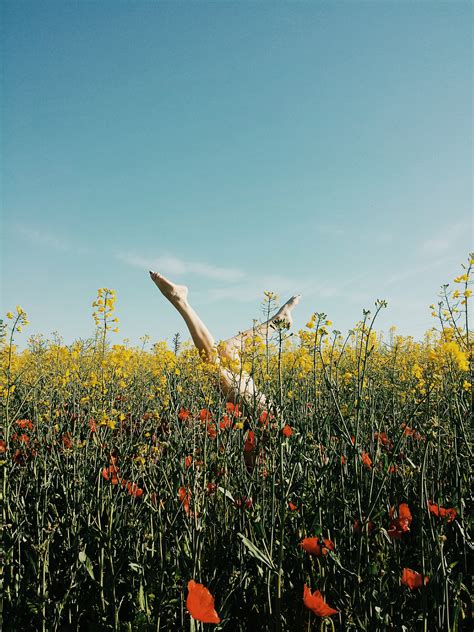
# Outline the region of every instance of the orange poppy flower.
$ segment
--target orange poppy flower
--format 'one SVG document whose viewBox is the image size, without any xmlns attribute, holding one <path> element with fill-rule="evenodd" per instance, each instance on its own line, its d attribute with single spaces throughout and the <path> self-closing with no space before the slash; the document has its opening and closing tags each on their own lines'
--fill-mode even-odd
<svg viewBox="0 0 474 632">
<path fill-rule="evenodd" d="M 188 468 L 192 465 L 193 457 L 191 455 L 187 455 L 185 458 L 185 467 Z"/>
<path fill-rule="evenodd" d="M 404 568 L 402 573 L 401 580 L 402 584 L 408 587 L 412 590 L 416 588 L 420 588 L 423 584 L 423 582 L 425 586 L 429 580 L 428 576 L 423 577 L 421 574 L 408 568 Z"/>
<path fill-rule="evenodd" d="M 214 605 L 214 598 L 209 591 L 204 585 L 197 583 L 193 580 L 188 581 L 188 594 L 186 602 L 186 607 L 191 616 L 196 620 L 205 623 L 211 623 L 218 624 L 221 620 L 216 611 Z"/>
<path fill-rule="evenodd" d="M 449 522 L 453 521 L 456 517 L 458 511 L 454 508 L 445 508 L 430 501 L 428 501 L 428 506 L 429 512 L 438 517 L 445 519 Z"/>
<path fill-rule="evenodd" d="M 143 493 L 143 489 L 139 488 L 139 487 L 136 483 L 132 482 L 128 482 L 127 486 L 127 490 L 129 494 L 135 497 L 141 497 Z"/>
<path fill-rule="evenodd" d="M 269 419 L 269 415 L 268 411 L 264 410 L 260 415 L 259 418 L 259 422 L 262 426 L 266 427 L 268 424 Z"/>
<path fill-rule="evenodd" d="M 228 413 L 234 415 L 232 416 L 240 417 L 242 413 L 239 409 L 239 405 L 231 402 L 227 402 L 226 405 L 226 410 Z"/>
<path fill-rule="evenodd" d="M 387 530 L 388 535 L 394 539 L 400 539 L 404 533 L 410 531 L 410 527 L 412 520 L 412 516 L 408 504 L 404 503 L 400 503 L 398 510 L 398 517 L 394 519 L 394 509 L 392 506 L 389 511 L 390 523 L 388 531 Z"/>
<path fill-rule="evenodd" d="M 331 540 L 326 538 L 311 537 L 309 538 L 305 538 L 301 541 L 300 546 L 308 553 L 314 555 L 318 557 L 326 556 L 329 550 L 334 550 L 335 546 Z"/>
<path fill-rule="evenodd" d="M 95 420 L 92 418 L 90 418 L 88 422 L 89 428 L 91 433 L 95 433 L 97 429 L 97 426 Z"/>
<path fill-rule="evenodd" d="M 63 445 L 66 449 L 70 449 L 73 447 L 73 443 L 68 432 L 62 436 L 62 439 Z"/>
<path fill-rule="evenodd" d="M 372 461 L 368 453 L 366 452 L 362 452 L 361 459 L 364 465 L 369 469 L 373 468 L 372 467 Z"/>
<path fill-rule="evenodd" d="M 344 455 L 341 455 L 341 464 L 344 465 L 347 463 L 346 459 Z"/>
<path fill-rule="evenodd" d="M 190 416 L 190 412 L 183 407 L 181 407 L 179 412 L 178 415 L 178 419 L 181 421 L 185 421 Z"/>
<path fill-rule="evenodd" d="M 217 429 L 215 424 L 213 423 L 208 423 L 207 426 L 207 433 L 210 439 L 215 439 L 217 436 Z"/>
<path fill-rule="evenodd" d="M 199 416 L 200 416 L 201 421 L 208 421 L 212 419 L 212 415 L 210 411 L 206 409 L 201 409 Z"/>
<path fill-rule="evenodd" d="M 393 443 L 388 437 L 385 431 L 380 433 L 375 432 L 374 435 L 374 439 L 384 446 L 385 447 L 390 450 L 393 448 Z"/>
<path fill-rule="evenodd" d="M 319 617 L 325 617 L 333 615 L 338 613 L 338 611 L 327 604 L 319 591 L 315 591 L 312 595 L 311 591 L 305 583 L 303 597 L 304 605 L 311 610 Z"/>
<path fill-rule="evenodd" d="M 15 422 L 18 427 L 19 425 L 19 428 L 24 430 L 25 429 L 33 430 L 33 423 L 28 419 L 20 419 Z"/>
<path fill-rule="evenodd" d="M 244 452 L 252 452 L 255 450 L 256 444 L 255 433 L 251 430 L 249 430 L 247 437 L 244 444 Z"/>
<path fill-rule="evenodd" d="M 4 439 L 0 440 L 0 453 L 5 453 L 6 449 L 6 443 Z"/>
<path fill-rule="evenodd" d="M 103 478 L 108 481 L 110 480 L 112 484 L 116 485 L 119 482 L 118 477 L 118 469 L 115 465 L 111 465 L 111 466 L 103 468 L 102 473 Z"/>
<path fill-rule="evenodd" d="M 186 514 L 189 514 L 190 512 L 189 502 L 191 497 L 191 492 L 188 488 L 188 490 L 183 486 L 181 486 L 178 491 L 178 495 L 183 507 Z"/>
<path fill-rule="evenodd" d="M 229 417 L 225 414 L 224 414 L 222 419 L 219 423 L 219 425 L 222 430 L 230 428 L 232 425 L 232 423 Z"/>
<path fill-rule="evenodd" d="M 289 500 L 288 504 L 290 511 L 292 511 L 293 513 L 293 511 L 297 510 L 297 506 L 293 503 L 290 501 Z"/>
<path fill-rule="evenodd" d="M 293 432 L 292 428 L 287 424 L 286 424 L 282 430 L 283 435 L 288 438 L 288 437 L 292 436 Z"/>
</svg>

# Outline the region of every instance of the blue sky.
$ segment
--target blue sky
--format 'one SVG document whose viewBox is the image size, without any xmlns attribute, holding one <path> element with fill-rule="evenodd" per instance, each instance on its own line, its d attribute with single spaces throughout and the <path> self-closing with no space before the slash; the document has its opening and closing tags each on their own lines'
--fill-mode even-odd
<svg viewBox="0 0 474 632">
<path fill-rule="evenodd" d="M 472 10 L 470 2 L 106 2 L 2 2 L 2 312 L 19 303 L 30 316 L 29 333 L 58 331 L 67 342 L 93 333 L 92 302 L 99 286 L 115 288 L 121 329 L 114 339 L 129 338 L 133 344 L 145 333 L 154 341 L 187 334 L 180 317 L 152 286 L 146 271 L 153 268 L 190 287 L 190 300 L 216 338 L 227 338 L 259 318 L 264 289 L 276 291 L 285 301 L 293 292 L 304 295 L 295 313 L 295 327 L 303 326 L 314 311 L 325 311 L 338 329 L 346 332 L 379 297 L 390 303 L 378 325 L 384 330 L 395 323 L 400 333 L 419 336 L 433 324 L 428 307 L 436 298 L 440 285 L 456 276 L 473 245 L 472 204 Z"/>
</svg>

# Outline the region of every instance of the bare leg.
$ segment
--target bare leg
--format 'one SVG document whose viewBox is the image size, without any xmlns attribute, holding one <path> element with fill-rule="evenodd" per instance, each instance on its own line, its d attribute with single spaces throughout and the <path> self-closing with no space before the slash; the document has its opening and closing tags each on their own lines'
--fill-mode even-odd
<svg viewBox="0 0 474 632">
<path fill-rule="evenodd" d="M 265 404 L 265 397 L 258 392 L 252 379 L 247 373 L 236 374 L 222 366 L 213 337 L 187 300 L 188 290 L 187 286 L 176 285 L 158 273 L 150 271 L 150 276 L 162 293 L 178 311 L 185 321 L 194 343 L 200 353 L 207 360 L 219 366 L 221 388 L 229 401 L 236 401 L 240 396 L 249 405 L 255 400 L 258 406 L 263 408 Z M 222 358 L 233 359 L 226 355 L 223 349 Z"/>
<path fill-rule="evenodd" d="M 260 411 L 268 405 L 265 396 L 259 393 L 251 376 L 242 371 L 235 373 L 221 365 L 221 358 L 233 361 L 240 360 L 240 352 L 245 341 L 255 335 L 264 336 L 268 331 L 276 329 L 275 322 L 279 320 L 286 321 L 289 327 L 292 323 L 291 311 L 299 303 L 300 295 L 293 296 L 273 317 L 263 324 L 240 333 L 220 345 L 218 351 L 212 335 L 187 300 L 188 290 L 186 286 L 174 284 L 163 276 L 155 272 L 150 271 L 150 276 L 161 292 L 179 312 L 185 321 L 194 343 L 201 355 L 207 360 L 219 366 L 221 388 L 229 401 L 236 401 L 240 396 L 248 406 L 254 403 Z"/>
<path fill-rule="evenodd" d="M 275 331 L 277 321 L 282 321 L 286 322 L 288 327 L 292 327 L 293 321 L 291 313 L 294 307 L 299 303 L 301 295 L 294 295 L 282 306 L 274 316 L 267 321 L 263 323 L 238 334 L 227 340 L 221 343 L 224 355 L 233 360 L 238 359 L 239 355 L 243 350 L 246 341 L 252 339 L 257 336 L 262 337 Z"/>
<path fill-rule="evenodd" d="M 207 328 L 187 301 L 188 289 L 186 286 L 176 285 L 158 273 L 150 271 L 150 276 L 162 293 L 172 304 L 178 311 L 185 321 L 194 343 L 198 350 L 207 360 L 212 361 L 216 355 L 216 351 L 214 339 Z"/>
</svg>

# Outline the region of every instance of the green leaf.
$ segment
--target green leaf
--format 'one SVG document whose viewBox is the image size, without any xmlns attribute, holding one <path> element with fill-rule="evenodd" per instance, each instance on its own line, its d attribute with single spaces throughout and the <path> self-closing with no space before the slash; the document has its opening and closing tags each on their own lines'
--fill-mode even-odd
<svg viewBox="0 0 474 632">
<path fill-rule="evenodd" d="M 241 533 L 238 533 L 238 537 L 240 537 L 243 543 L 248 549 L 252 556 L 264 563 L 270 570 L 274 571 L 276 570 L 273 562 L 268 555 L 264 553 L 259 549 L 247 538 Z"/>
<path fill-rule="evenodd" d="M 91 578 L 95 581 L 95 579 L 93 569 L 93 565 L 90 559 L 86 554 L 85 551 L 80 551 L 78 556 L 79 560 L 80 563 L 84 566 Z"/>
</svg>

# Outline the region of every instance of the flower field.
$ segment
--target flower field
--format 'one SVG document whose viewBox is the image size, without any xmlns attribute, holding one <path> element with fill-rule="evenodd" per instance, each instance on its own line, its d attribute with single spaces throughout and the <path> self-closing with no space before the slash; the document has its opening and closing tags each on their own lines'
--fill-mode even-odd
<svg viewBox="0 0 474 632">
<path fill-rule="evenodd" d="M 392 331 L 385 339 L 377 331 L 377 315 L 386 305 L 378 300 L 346 336 L 335 330 L 325 314 L 315 313 L 304 329 L 292 335 L 282 324 L 270 339 L 254 338 L 244 351 L 243 365 L 273 405 L 263 411 L 251 402 L 227 403 L 219 391 L 217 368 L 201 360 L 195 349 L 176 338 L 172 349 L 144 338 L 142 348 L 116 343 L 115 293 L 103 288 L 94 302 L 95 336 L 69 345 L 35 335 L 21 352 L 15 346 L 28 319 L 21 306 L 10 312 L 2 325 L 0 395 L 4 434 L 0 444 L 3 469 L 3 629 L 24 631 L 189 630 L 311 630 L 422 631 L 471 629 L 469 554 L 472 549 L 469 505 L 474 357 L 468 316 L 473 260 L 471 256 L 460 274 L 433 305 L 434 326 L 420 342 Z M 275 296 L 266 292 L 265 310 L 272 312 Z"/>
</svg>

